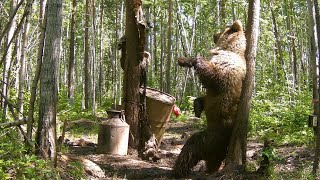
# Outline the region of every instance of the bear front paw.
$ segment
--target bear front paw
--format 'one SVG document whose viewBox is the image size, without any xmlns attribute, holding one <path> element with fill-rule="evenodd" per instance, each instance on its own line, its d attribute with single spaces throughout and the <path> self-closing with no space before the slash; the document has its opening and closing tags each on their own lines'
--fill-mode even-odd
<svg viewBox="0 0 320 180">
<path fill-rule="evenodd" d="M 191 58 L 181 57 L 182 58 L 178 58 L 178 64 L 183 67 L 187 67 L 191 68 L 192 67 L 196 64 L 196 60 L 195 58 Z"/>
</svg>

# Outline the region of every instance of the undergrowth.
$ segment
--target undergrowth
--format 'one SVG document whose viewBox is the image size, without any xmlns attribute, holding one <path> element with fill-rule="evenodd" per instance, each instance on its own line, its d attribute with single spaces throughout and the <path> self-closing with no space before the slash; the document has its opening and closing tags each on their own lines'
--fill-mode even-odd
<svg viewBox="0 0 320 180">
<path fill-rule="evenodd" d="M 258 91 L 255 95 L 252 102 L 251 106 L 250 117 L 250 125 L 249 136 L 254 137 L 260 139 L 273 139 L 276 144 L 308 144 L 313 141 L 313 129 L 308 126 L 308 115 L 312 114 L 311 111 L 312 110 L 311 103 L 311 96 L 307 91 L 303 91 L 298 94 L 294 94 L 293 98 L 289 100 L 289 95 L 280 91 L 279 90 L 278 96 L 273 96 L 265 91 Z"/>
<path fill-rule="evenodd" d="M 55 168 L 53 165 L 52 161 L 43 159 L 37 156 L 32 153 L 27 152 L 24 144 L 22 138 L 18 134 L 14 128 L 9 128 L 0 130 L 0 179 L 51 179 L 60 179 L 64 177 L 69 177 L 66 179 L 81 179 L 85 177 L 85 173 L 84 169 L 80 163 L 74 162 L 64 165 L 58 162 L 58 166 Z"/>
</svg>

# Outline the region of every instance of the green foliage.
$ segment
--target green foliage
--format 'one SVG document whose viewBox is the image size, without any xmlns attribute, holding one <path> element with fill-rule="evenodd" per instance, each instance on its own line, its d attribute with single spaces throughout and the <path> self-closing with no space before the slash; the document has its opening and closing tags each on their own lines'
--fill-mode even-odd
<svg viewBox="0 0 320 180">
<path fill-rule="evenodd" d="M 173 115 L 171 115 L 171 121 L 177 121 L 184 122 L 191 121 L 191 120 L 195 122 L 193 124 L 196 128 L 201 129 L 205 128 L 206 124 L 206 118 L 203 111 L 201 118 L 199 119 L 195 117 L 194 118 L 193 104 L 194 100 L 196 97 L 191 96 L 187 96 L 187 99 L 184 101 L 183 102 L 179 108 L 181 109 L 181 115 L 177 117 L 176 117 Z"/>
<path fill-rule="evenodd" d="M 17 133 L 13 131 L 6 132 L 1 130 L 0 133 L 1 134 L 0 139 L 1 143 L 0 144 L 0 179 L 56 179 L 58 178 L 55 170 L 50 162 L 40 159 L 36 156 L 27 154 L 23 144 L 20 139 L 16 139 Z"/>
<path fill-rule="evenodd" d="M 83 134 L 90 135 L 96 135 L 98 132 L 98 126 L 99 118 L 106 117 L 107 117 L 106 108 L 102 108 L 105 107 L 111 107 L 111 105 L 109 104 L 96 109 L 96 113 L 94 116 L 91 109 L 87 110 L 82 109 L 81 98 L 81 94 L 76 94 L 75 96 L 74 105 L 72 106 L 71 107 L 70 102 L 64 89 L 59 94 L 58 117 L 59 121 L 58 124 L 60 124 L 60 130 L 62 130 L 63 122 L 66 121 L 70 124 L 72 124 L 72 126 L 68 126 L 67 129 L 72 135 L 78 135 L 82 136 Z M 108 101 L 109 103 L 112 101 Z"/>
<path fill-rule="evenodd" d="M 270 147 L 263 149 L 262 154 L 263 155 L 265 155 L 268 159 L 272 161 L 279 160 L 280 160 L 280 158 L 277 154 L 274 148 Z"/>
<path fill-rule="evenodd" d="M 311 101 L 309 93 L 307 91 L 303 91 L 298 94 L 294 94 L 292 97 L 285 93 L 285 91 L 276 88 L 269 90 L 265 89 L 262 91 L 258 91 L 255 96 L 251 106 L 250 121 L 250 129 L 251 127 L 250 135 L 260 138 L 270 138 L 274 139 L 278 143 L 297 143 L 301 144 L 307 142 L 311 142 L 313 134 L 311 129 L 307 126 L 307 118 L 310 113 L 311 107 L 309 107 Z M 295 100 L 290 100 L 292 98 Z"/>
<path fill-rule="evenodd" d="M 196 97 L 191 96 L 187 96 L 186 98 L 182 103 L 180 108 L 186 111 L 191 112 L 193 111 L 193 103 L 196 98 Z"/>
<path fill-rule="evenodd" d="M 70 102 L 65 91 L 61 91 L 59 94 L 58 114 L 59 117 L 61 121 L 65 120 L 70 121 L 82 119 L 91 119 L 96 120 L 96 116 L 93 115 L 91 109 L 89 110 L 84 110 L 81 103 L 81 98 L 82 98 L 81 94 L 76 94 L 73 107 L 70 104 Z M 105 109 L 97 109 L 97 114 L 104 115 L 106 115 Z"/>
<path fill-rule="evenodd" d="M 81 179 L 85 177 L 85 171 L 83 166 L 80 162 L 76 161 L 74 162 L 73 162 L 68 163 L 67 167 L 69 175 L 75 179 Z"/>
<path fill-rule="evenodd" d="M 65 164 L 59 161 L 58 164 L 58 168 L 55 168 L 50 160 L 45 160 L 40 158 L 33 154 L 29 154 L 26 149 L 24 145 L 22 140 L 18 138 L 19 136 L 16 131 L 9 129 L 5 129 L 8 131 L 0 130 L 0 179 L 61 179 L 61 177 L 69 177 L 66 179 L 81 179 L 85 177 L 85 172 L 83 166 L 78 162 L 72 162 Z"/>
<path fill-rule="evenodd" d="M 311 163 L 309 164 L 304 165 L 304 167 L 295 169 L 294 171 L 282 172 L 277 172 L 275 168 L 276 167 L 269 167 L 269 173 L 271 175 L 267 178 L 271 180 L 286 179 L 291 179 L 308 180 L 314 180 L 317 178 L 314 178 L 311 172 L 312 168 L 312 163 Z"/>
</svg>

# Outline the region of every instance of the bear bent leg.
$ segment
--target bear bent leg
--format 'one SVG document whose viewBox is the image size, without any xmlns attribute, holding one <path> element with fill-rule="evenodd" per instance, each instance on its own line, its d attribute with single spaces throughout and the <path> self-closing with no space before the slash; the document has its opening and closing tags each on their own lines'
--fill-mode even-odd
<svg viewBox="0 0 320 180">
<path fill-rule="evenodd" d="M 203 149 L 205 149 L 205 145 L 202 141 L 202 140 L 205 136 L 205 131 L 204 131 L 193 134 L 190 138 L 189 138 L 183 147 L 176 161 L 173 169 L 173 173 L 175 178 L 180 178 L 185 177 L 189 175 L 190 171 L 200 160 L 204 159 L 203 153 Z"/>
<path fill-rule="evenodd" d="M 188 176 L 192 168 L 201 160 L 206 160 L 207 168 L 209 172 L 214 172 L 218 170 L 222 162 L 226 156 L 229 139 L 230 136 L 225 132 L 220 130 L 214 131 L 210 131 L 206 130 L 194 134 L 188 139 L 181 151 L 176 161 L 173 169 L 175 178 L 179 178 Z"/>
</svg>

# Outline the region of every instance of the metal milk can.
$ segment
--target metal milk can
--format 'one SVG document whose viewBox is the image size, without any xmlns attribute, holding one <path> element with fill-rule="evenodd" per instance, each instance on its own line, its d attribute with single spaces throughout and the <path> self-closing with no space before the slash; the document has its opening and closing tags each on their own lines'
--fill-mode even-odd
<svg viewBox="0 0 320 180">
<path fill-rule="evenodd" d="M 99 128 L 98 141 L 97 152 L 99 153 L 108 154 L 123 155 L 127 155 L 128 144 L 129 132 L 129 126 L 125 121 L 124 115 L 124 111 L 111 110 L 107 110 L 108 115 L 108 119 L 107 120 L 100 123 Z"/>
</svg>

